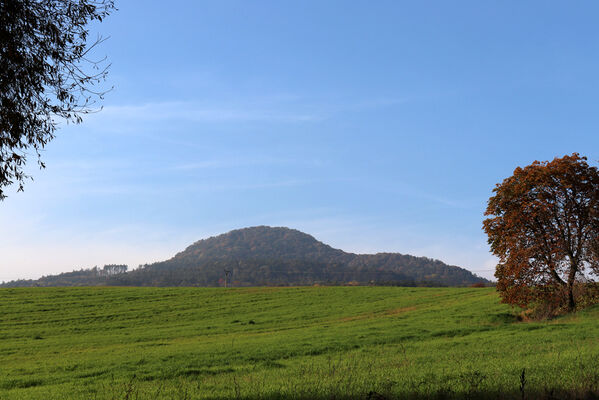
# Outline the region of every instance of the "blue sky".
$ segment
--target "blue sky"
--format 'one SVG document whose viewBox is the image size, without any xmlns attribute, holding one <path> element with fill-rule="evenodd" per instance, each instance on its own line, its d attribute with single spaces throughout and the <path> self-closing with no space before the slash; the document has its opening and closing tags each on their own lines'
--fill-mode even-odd
<svg viewBox="0 0 599 400">
<path fill-rule="evenodd" d="M 83 124 L 64 126 L 43 154 L 46 170 L 30 169 L 35 180 L 0 204 L 0 224 L 8 234 L 0 243 L 0 280 L 26 278 L 108 263 L 137 264 L 167 259 L 194 241 L 237 228 L 256 225 L 287 226 L 300 229 L 337 248 L 357 252 L 391 251 L 437 258 L 491 278 L 494 263 L 481 228 L 485 206 L 495 184 L 511 174 L 516 167 L 578 151 L 596 165 L 599 158 L 599 78 L 599 28 L 596 23 L 599 7 L 596 2 L 509 1 L 497 2 L 304 1 L 298 2 L 263 1 L 147 2 L 118 1 L 118 11 L 94 29 L 111 38 L 98 50 L 112 62 L 109 84 L 115 87 L 106 97 L 103 110 L 86 118 Z"/>
</svg>

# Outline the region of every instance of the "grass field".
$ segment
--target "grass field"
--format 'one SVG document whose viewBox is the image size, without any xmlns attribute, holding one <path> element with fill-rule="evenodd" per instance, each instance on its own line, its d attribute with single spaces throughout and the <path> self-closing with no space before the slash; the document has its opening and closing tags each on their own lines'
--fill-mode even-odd
<svg viewBox="0 0 599 400">
<path fill-rule="evenodd" d="M 518 322 L 510 308 L 500 304 L 493 289 L 367 287 L 306 287 L 298 288 L 32 288 L 0 290 L 0 399 L 127 399 L 280 398 L 319 399 L 369 398 L 373 399 L 410 398 L 594 398 L 599 392 L 599 308 L 591 308 L 577 314 L 545 322 Z"/>
</svg>

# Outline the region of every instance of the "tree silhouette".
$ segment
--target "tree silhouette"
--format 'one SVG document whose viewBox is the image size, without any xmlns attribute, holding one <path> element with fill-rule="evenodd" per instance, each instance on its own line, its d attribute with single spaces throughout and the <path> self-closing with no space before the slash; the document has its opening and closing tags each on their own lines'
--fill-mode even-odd
<svg viewBox="0 0 599 400">
<path fill-rule="evenodd" d="M 93 21 L 102 21 L 114 8 L 113 0 L 92 1 L 88 0 L 1 0 L 0 5 L 0 200 L 6 198 L 5 187 L 17 182 L 19 191 L 23 190 L 24 180 L 28 178 L 23 169 L 26 163 L 29 150 L 33 150 L 37 156 L 38 163 L 41 168 L 45 167 L 39 153 L 52 138 L 59 122 L 81 122 L 83 114 L 89 113 L 105 92 L 96 86 L 105 80 L 108 66 L 104 59 L 96 60 L 90 58 L 90 51 L 104 40 L 100 37 L 88 44 L 88 24 Z"/>
<path fill-rule="evenodd" d="M 599 272 L 597 239 L 599 235 L 599 174 L 597 168 L 588 166 L 585 158 L 575 153 L 549 162 L 536 162 L 523 168 L 517 167 L 512 176 L 506 179 L 493 190 L 495 194 L 489 200 L 485 215 L 489 216 L 483 224 L 492 251 L 500 260 L 496 268 L 497 287 L 505 303 L 524 306 L 536 301 L 552 299 L 571 311 L 575 309 L 577 301 L 573 290 L 577 280 L 587 280 Z"/>
</svg>

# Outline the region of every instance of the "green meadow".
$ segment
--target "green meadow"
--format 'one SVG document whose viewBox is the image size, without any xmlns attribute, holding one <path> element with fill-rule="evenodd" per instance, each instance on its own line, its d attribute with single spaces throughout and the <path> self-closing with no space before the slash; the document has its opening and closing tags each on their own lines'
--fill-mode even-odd
<svg viewBox="0 0 599 400">
<path fill-rule="evenodd" d="M 518 398 L 593 398 L 599 394 L 599 308 L 594 307 L 572 315 L 542 322 L 520 322 L 511 308 L 501 304 L 493 288 L 316 287 L 272 288 L 92 288 L 25 288 L 0 290 L 0 399 L 273 399 L 277 398 L 330 399 Z"/>
</svg>

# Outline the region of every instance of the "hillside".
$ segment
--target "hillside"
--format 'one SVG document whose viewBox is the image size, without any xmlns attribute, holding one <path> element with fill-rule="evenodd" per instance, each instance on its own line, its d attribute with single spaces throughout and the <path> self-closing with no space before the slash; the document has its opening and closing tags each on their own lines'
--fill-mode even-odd
<svg viewBox="0 0 599 400">
<path fill-rule="evenodd" d="M 333 248 L 298 230 L 281 227 L 260 226 L 235 230 L 221 235 L 198 241 L 168 260 L 142 266 L 129 272 L 111 276 L 96 276 L 88 270 L 68 273 L 78 278 L 72 281 L 74 285 L 177 286 L 224 286 L 225 270 L 232 272 L 228 282 L 234 286 L 246 286 L 336 284 L 364 284 L 418 286 L 464 286 L 487 281 L 460 267 L 447 265 L 438 260 L 395 253 L 384 253 L 365 255 L 349 253 Z M 62 274 L 55 276 L 45 277 L 39 280 L 10 282 L 4 286 L 68 286 L 69 276 Z"/>
<path fill-rule="evenodd" d="M 0 290 L 2 337 L 0 344 L 0 398 L 20 400 L 201 399 L 365 399 L 596 399 L 599 395 L 597 366 L 599 350 L 599 308 L 591 307 L 574 315 L 543 322 L 519 322 L 510 307 L 501 303 L 493 288 L 306 287 L 296 288 L 24 288 Z"/>
</svg>

